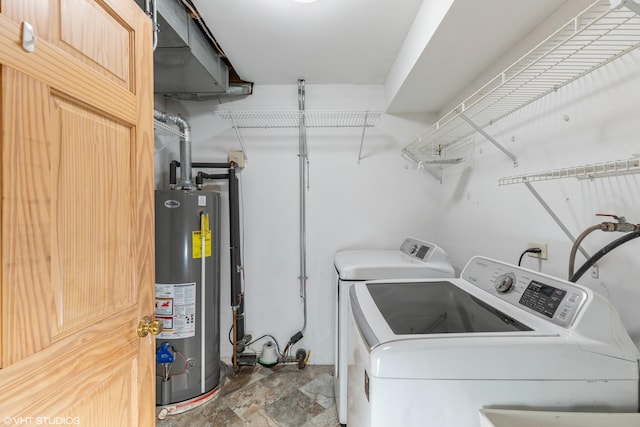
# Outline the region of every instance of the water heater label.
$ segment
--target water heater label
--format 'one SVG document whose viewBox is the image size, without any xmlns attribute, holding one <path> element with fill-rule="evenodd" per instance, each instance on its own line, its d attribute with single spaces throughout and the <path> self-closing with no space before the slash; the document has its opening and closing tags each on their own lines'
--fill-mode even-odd
<svg viewBox="0 0 640 427">
<path fill-rule="evenodd" d="M 165 207 L 170 208 L 177 208 L 180 206 L 180 202 L 176 200 L 168 200 L 164 202 Z"/>
<path fill-rule="evenodd" d="M 202 257 L 202 244 L 201 231 L 197 230 L 198 231 L 192 231 L 192 256 L 195 260 Z M 211 257 L 211 229 L 205 231 L 205 257 Z"/>
<path fill-rule="evenodd" d="M 188 338 L 195 336 L 196 312 L 196 283 L 192 283 L 170 284 L 156 284 L 155 287 L 155 308 L 156 319 L 163 322 L 163 330 L 157 338 L 172 339 Z"/>
</svg>

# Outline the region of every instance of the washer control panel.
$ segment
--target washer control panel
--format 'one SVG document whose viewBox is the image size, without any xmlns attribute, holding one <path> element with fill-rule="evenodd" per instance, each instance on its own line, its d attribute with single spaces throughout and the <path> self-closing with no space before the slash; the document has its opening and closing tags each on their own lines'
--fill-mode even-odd
<svg viewBox="0 0 640 427">
<path fill-rule="evenodd" d="M 410 238 L 405 239 L 400 248 L 401 252 L 411 257 L 424 262 L 428 260 L 434 250 L 434 246 L 428 243 L 417 240 Z"/>
<path fill-rule="evenodd" d="M 566 290 L 556 288 L 532 279 L 520 298 L 519 303 L 529 308 L 550 318 L 554 316 L 567 293 Z"/>
<path fill-rule="evenodd" d="M 510 304 L 563 327 L 570 327 L 587 301 L 588 293 L 586 289 L 577 284 L 551 277 L 512 265 L 481 257 L 474 257 L 467 265 L 461 274 L 461 278 Z"/>
</svg>

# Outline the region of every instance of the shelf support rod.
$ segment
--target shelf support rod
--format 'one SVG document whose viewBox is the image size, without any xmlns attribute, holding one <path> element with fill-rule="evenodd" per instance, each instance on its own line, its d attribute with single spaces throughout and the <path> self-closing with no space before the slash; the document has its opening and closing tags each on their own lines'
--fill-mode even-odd
<svg viewBox="0 0 640 427">
<path fill-rule="evenodd" d="M 368 111 L 365 112 L 363 127 L 362 132 L 361 141 L 358 158 L 358 163 L 359 165 L 362 158 L 362 152 L 365 134 L 365 132 L 367 125 L 368 115 Z"/>
<path fill-rule="evenodd" d="M 233 115 L 230 116 L 233 128 L 235 132 L 241 148 L 243 155 L 245 161 L 248 161 L 248 159 L 242 138 L 237 125 L 235 121 L 235 119 Z"/>
<path fill-rule="evenodd" d="M 528 189 L 552 218 L 556 223 L 573 243 L 575 243 L 576 239 L 549 206 L 540 195 L 533 187 L 530 182 L 524 182 L 524 183 Z M 584 255 L 586 259 L 590 259 L 591 257 L 581 246 L 578 248 L 583 255 Z"/>
<path fill-rule="evenodd" d="M 500 150 L 513 161 L 514 168 L 518 166 L 517 157 L 514 155 L 502 145 L 470 119 L 461 111 L 458 115 L 473 128 L 484 137 L 491 143 Z"/>
</svg>

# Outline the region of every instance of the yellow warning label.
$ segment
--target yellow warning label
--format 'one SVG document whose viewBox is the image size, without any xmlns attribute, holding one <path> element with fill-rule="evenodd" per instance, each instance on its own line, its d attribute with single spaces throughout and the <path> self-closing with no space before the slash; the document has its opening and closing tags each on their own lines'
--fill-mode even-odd
<svg viewBox="0 0 640 427">
<path fill-rule="evenodd" d="M 195 259 L 201 258 L 202 254 L 202 245 L 201 230 L 192 231 L 192 257 Z M 211 230 L 206 230 L 205 237 L 205 256 L 210 258 L 211 254 Z"/>
</svg>

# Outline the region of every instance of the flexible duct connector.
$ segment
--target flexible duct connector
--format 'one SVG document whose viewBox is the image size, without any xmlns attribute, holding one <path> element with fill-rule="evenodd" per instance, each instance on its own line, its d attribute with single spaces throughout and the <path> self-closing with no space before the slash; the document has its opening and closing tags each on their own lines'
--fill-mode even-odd
<svg viewBox="0 0 640 427">
<path fill-rule="evenodd" d="M 177 126 L 183 135 L 180 139 L 180 185 L 184 188 L 188 188 L 193 186 L 191 176 L 192 164 L 191 160 L 192 156 L 191 151 L 191 127 L 188 122 L 188 121 L 178 114 L 171 114 L 157 110 L 154 110 L 154 117 L 155 119 L 164 123 L 171 123 Z"/>
</svg>

